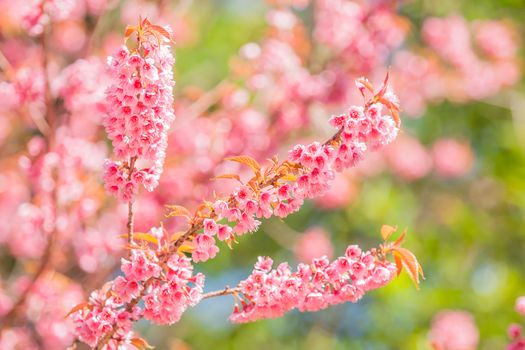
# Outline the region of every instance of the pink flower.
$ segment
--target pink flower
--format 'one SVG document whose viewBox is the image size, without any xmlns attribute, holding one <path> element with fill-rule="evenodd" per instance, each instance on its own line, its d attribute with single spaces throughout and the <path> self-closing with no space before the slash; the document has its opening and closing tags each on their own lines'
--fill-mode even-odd
<svg viewBox="0 0 525 350">
<path fill-rule="evenodd" d="M 206 261 L 215 257 L 219 250 L 219 249 L 215 244 L 215 240 L 211 235 L 205 234 L 200 234 L 196 236 L 194 241 L 195 249 L 192 253 L 192 258 L 194 262 L 202 262 Z"/>
<path fill-rule="evenodd" d="M 258 257 L 258 262 L 255 264 L 254 268 L 263 272 L 269 272 L 271 269 L 273 264 L 273 260 L 269 257 Z"/>
<path fill-rule="evenodd" d="M 129 280 L 124 277 L 120 276 L 113 282 L 113 291 L 121 298 L 123 302 L 128 302 L 132 299 L 138 296 L 138 294 L 141 290 L 141 286 L 138 282 L 133 280 Z"/>
<path fill-rule="evenodd" d="M 140 281 L 144 281 L 152 277 L 158 277 L 161 271 L 161 267 L 157 263 L 157 257 L 150 257 L 142 250 L 136 249 L 132 249 L 129 260 L 122 259 L 122 270 L 125 274 L 128 279 L 133 280 Z"/>
<path fill-rule="evenodd" d="M 217 224 L 214 220 L 210 219 L 205 219 L 203 223 L 204 229 L 204 233 L 207 235 L 212 236 L 218 233 L 219 229 L 218 225 Z"/>
<path fill-rule="evenodd" d="M 227 225 L 219 225 L 218 233 L 217 234 L 217 238 L 222 241 L 226 241 L 231 240 L 234 238 L 233 233 L 233 231 L 231 227 Z"/>
<path fill-rule="evenodd" d="M 175 255 L 169 259 L 168 265 L 170 269 L 166 280 L 161 284 L 154 285 L 153 289 L 144 297 L 145 303 L 144 317 L 158 324 L 172 324 L 178 321 L 185 310 L 190 306 L 196 305 L 201 300 L 204 277 L 201 273 L 193 275 L 193 269 L 190 259 L 183 256 Z"/>
</svg>

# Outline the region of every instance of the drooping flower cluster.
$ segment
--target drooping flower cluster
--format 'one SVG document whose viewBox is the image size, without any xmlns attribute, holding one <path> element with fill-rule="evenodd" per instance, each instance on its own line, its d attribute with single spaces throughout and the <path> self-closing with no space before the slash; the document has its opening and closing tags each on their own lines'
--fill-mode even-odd
<svg viewBox="0 0 525 350">
<path fill-rule="evenodd" d="M 330 122 L 333 127 L 339 130 L 333 142 L 323 144 L 316 142 L 306 145 L 297 145 L 289 152 L 288 161 L 280 167 L 274 166 L 275 176 L 268 184 L 258 175 L 256 184 L 251 182 L 247 185 L 239 186 L 228 200 L 219 199 L 212 204 L 213 216 L 204 220 L 204 231 L 194 239 L 195 250 L 193 254 L 194 261 L 204 261 L 214 257 L 218 250 L 212 237 L 216 235 L 219 240 L 230 242 L 234 239 L 234 234 L 240 235 L 255 231 L 260 223 L 259 218 L 268 218 L 273 215 L 283 218 L 299 210 L 305 200 L 322 195 L 329 187 L 335 176 L 335 173 L 354 166 L 362 159 L 366 150 L 379 148 L 389 143 L 396 137 L 398 130 L 395 119 L 397 111 L 397 99 L 385 84 L 379 93 L 364 107 L 352 107 L 347 114 L 331 117 Z M 358 85 L 363 94 L 366 89 L 374 91 L 366 80 L 358 80 Z M 251 162 L 252 167 L 259 167 L 245 157 L 231 158 L 240 162 Z M 233 231 L 229 225 L 218 223 L 224 219 L 233 224 Z M 383 107 L 387 107 L 392 114 L 383 114 Z M 288 177 L 283 175 L 282 171 L 289 171 Z M 271 172 L 265 176 L 271 178 Z M 279 181 L 283 177 L 288 180 Z"/>
<path fill-rule="evenodd" d="M 369 252 L 362 252 L 358 246 L 349 246 L 344 255 L 331 262 L 326 256 L 314 260 L 309 264 L 299 264 L 296 271 L 292 271 L 287 263 L 281 263 L 276 269 L 272 269 L 272 259 L 267 257 L 260 257 L 251 275 L 245 280 L 239 283 L 239 292 L 241 305 L 236 305 L 230 319 L 233 323 L 241 323 L 254 321 L 259 319 L 279 317 L 293 309 L 297 309 L 302 312 L 312 312 L 327 308 L 332 305 L 348 302 L 356 303 L 368 291 L 385 286 L 396 274 L 396 265 L 383 260 L 379 260 Z"/>
<path fill-rule="evenodd" d="M 138 49 L 131 51 L 125 46 L 120 49 L 108 60 L 114 84 L 109 87 L 106 93 L 108 106 L 108 113 L 104 120 L 104 124 L 109 137 L 112 141 L 115 156 L 120 160 L 114 161 L 110 160 L 106 161 L 104 178 L 107 190 L 122 200 L 128 202 L 137 191 L 139 185 L 143 185 L 148 191 L 152 191 L 157 185 L 163 166 L 167 144 L 167 133 L 174 118 L 173 107 L 173 77 L 172 66 L 174 62 L 169 45 L 159 40 L 158 44 L 151 41 L 139 42 Z M 136 170 L 137 161 L 149 161 L 148 166 Z"/>
</svg>

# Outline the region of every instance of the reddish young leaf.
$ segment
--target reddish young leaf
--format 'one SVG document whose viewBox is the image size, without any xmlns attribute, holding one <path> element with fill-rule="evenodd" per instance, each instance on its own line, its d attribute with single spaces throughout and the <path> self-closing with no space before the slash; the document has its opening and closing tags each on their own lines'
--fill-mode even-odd
<svg viewBox="0 0 525 350">
<path fill-rule="evenodd" d="M 401 119 L 400 119 L 398 111 L 395 109 L 390 109 L 392 116 L 392 117 L 396 123 L 397 126 L 399 127 L 401 124 Z"/>
<path fill-rule="evenodd" d="M 135 26 L 127 26 L 125 30 L 125 39 L 127 40 L 137 29 L 137 27 Z"/>
<path fill-rule="evenodd" d="M 147 17 L 145 18 L 141 21 L 142 28 L 143 26 L 144 28 L 150 26 L 151 24 L 151 23 L 148 19 Z"/>
<path fill-rule="evenodd" d="M 239 175 L 235 174 L 225 174 L 217 176 L 213 178 L 212 179 L 212 180 L 219 179 L 234 179 L 242 183 L 242 180 L 241 180 Z"/>
<path fill-rule="evenodd" d="M 131 344 L 139 350 L 153 349 L 154 347 L 148 344 L 144 339 L 140 338 L 134 338 L 132 339 L 131 340 Z"/>
<path fill-rule="evenodd" d="M 195 248 L 192 243 L 188 243 L 190 244 L 184 244 L 178 247 L 177 252 L 182 253 L 191 253 Z"/>
<path fill-rule="evenodd" d="M 383 225 L 381 228 L 381 235 L 384 241 L 385 239 L 385 241 L 397 230 L 397 226 L 395 226 Z"/>
<path fill-rule="evenodd" d="M 393 244 L 395 246 L 399 246 L 403 241 L 406 235 L 407 231 L 407 229 L 405 229 L 400 236 Z"/>
<path fill-rule="evenodd" d="M 75 306 L 66 314 L 65 318 L 69 317 L 71 315 L 79 311 L 84 309 L 85 308 L 91 308 L 92 306 L 90 303 L 86 302 L 82 303 L 81 303 Z"/>
<path fill-rule="evenodd" d="M 355 81 L 360 84 L 365 88 L 372 93 L 374 92 L 374 90 L 372 84 L 365 78 L 360 78 Z M 359 89 L 360 91 L 364 98 L 364 92 L 360 87 Z"/>
<path fill-rule="evenodd" d="M 164 28 L 160 26 L 156 25 L 151 25 L 150 28 L 155 31 L 157 32 L 169 40 L 172 41 L 171 34 Z"/>
<path fill-rule="evenodd" d="M 398 277 L 401 273 L 403 268 L 403 264 L 399 255 L 394 252 L 394 254 L 393 254 L 396 266 L 397 271 L 397 275 Z"/>
<path fill-rule="evenodd" d="M 174 217 L 181 216 L 185 217 L 189 219 L 191 215 L 191 214 L 185 207 L 177 205 L 169 205 L 165 206 L 169 209 L 170 209 L 170 213 L 166 216 L 169 217 Z"/>
<path fill-rule="evenodd" d="M 173 233 L 171 237 L 170 238 L 170 242 L 172 242 L 176 241 L 187 232 L 181 231 Z"/>
<path fill-rule="evenodd" d="M 392 250 L 395 258 L 397 255 L 400 261 L 401 261 L 402 265 L 405 269 L 416 286 L 419 290 L 419 279 L 420 275 L 424 280 L 424 276 L 422 268 L 417 259 L 413 253 L 407 249 L 399 247 L 394 247 Z"/>
<path fill-rule="evenodd" d="M 251 157 L 244 155 L 240 155 L 242 156 L 238 156 L 226 158 L 226 160 L 237 162 L 244 164 L 250 167 L 255 174 L 259 174 L 260 172 L 261 167 L 257 161 Z"/>
<path fill-rule="evenodd" d="M 389 74 L 388 70 L 387 73 L 385 77 L 384 81 L 380 90 L 376 95 L 376 96 L 381 97 L 385 94 L 388 86 Z"/>
<path fill-rule="evenodd" d="M 146 241 L 154 244 L 158 244 L 158 239 L 152 235 L 147 233 L 134 232 L 133 237 L 136 240 Z M 126 236 L 127 238 L 127 235 Z"/>
<path fill-rule="evenodd" d="M 281 180 L 286 181 L 296 181 L 297 179 L 297 178 L 294 174 L 288 173 L 290 174 L 287 174 L 280 178 Z"/>
</svg>

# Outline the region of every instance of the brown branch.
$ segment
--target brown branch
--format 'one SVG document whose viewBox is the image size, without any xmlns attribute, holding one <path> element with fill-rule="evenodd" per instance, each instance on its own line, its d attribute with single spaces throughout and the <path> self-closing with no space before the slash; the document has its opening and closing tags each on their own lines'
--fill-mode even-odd
<svg viewBox="0 0 525 350">
<path fill-rule="evenodd" d="M 203 294 L 202 299 L 206 299 L 215 297 L 233 294 L 239 293 L 240 292 L 240 288 L 239 287 L 233 288 L 225 287 L 224 289 Z"/>
<path fill-rule="evenodd" d="M 134 244 L 134 209 L 133 211 L 134 198 L 131 198 L 128 204 L 128 208 L 127 231 L 127 235 L 128 245 L 130 245 Z M 131 180 L 133 174 L 135 170 L 135 162 L 137 161 L 137 157 L 135 156 L 130 159 L 129 164 L 128 181 Z"/>
<path fill-rule="evenodd" d="M 134 237 L 133 239 L 134 233 L 134 217 L 133 204 L 133 200 L 129 200 L 131 201 L 128 204 L 128 212 L 127 227 L 128 233 L 127 231 L 128 244 L 131 245 L 134 243 Z"/>
</svg>

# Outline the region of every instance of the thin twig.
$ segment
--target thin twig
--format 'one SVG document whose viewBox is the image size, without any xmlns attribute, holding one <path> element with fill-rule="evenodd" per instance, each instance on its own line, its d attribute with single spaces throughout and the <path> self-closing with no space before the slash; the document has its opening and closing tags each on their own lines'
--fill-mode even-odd
<svg viewBox="0 0 525 350">
<path fill-rule="evenodd" d="M 135 243 L 134 242 L 134 209 L 133 211 L 134 198 L 131 198 L 128 204 L 128 205 L 127 233 L 128 243 L 130 246 Z M 132 177 L 135 170 L 135 163 L 137 159 L 137 157 L 132 157 L 129 162 L 129 166 L 128 181 L 131 180 Z"/>
<path fill-rule="evenodd" d="M 240 288 L 239 287 L 233 288 L 227 287 L 224 289 L 207 293 L 203 294 L 202 299 L 206 299 L 215 297 L 233 294 L 239 293 L 240 292 Z"/>
</svg>

